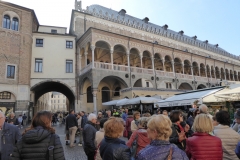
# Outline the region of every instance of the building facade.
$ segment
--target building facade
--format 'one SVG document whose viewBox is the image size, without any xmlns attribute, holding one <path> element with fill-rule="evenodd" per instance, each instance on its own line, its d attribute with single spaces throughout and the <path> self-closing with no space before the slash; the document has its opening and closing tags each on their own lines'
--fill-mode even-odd
<svg viewBox="0 0 240 160">
<path fill-rule="evenodd" d="M 75 106 L 75 89 L 76 91 L 75 82 L 75 36 L 66 33 L 66 28 L 62 27 L 50 26 L 46 26 L 40 25 L 37 32 L 33 33 L 32 53 L 31 62 L 31 83 L 30 87 L 32 98 L 31 96 L 31 101 L 36 102 L 40 96 L 46 93 L 53 91 L 63 93 L 68 99 L 70 104 L 70 108 Z M 60 108 L 56 107 L 57 108 L 53 110 L 57 110 Z"/>
<path fill-rule="evenodd" d="M 60 111 L 62 112 L 67 111 L 67 107 L 66 102 L 67 104 L 66 96 L 63 95 L 63 94 L 56 92 L 52 92 L 51 105 L 51 110 L 52 112 L 56 112 Z"/>
<path fill-rule="evenodd" d="M 71 23 L 69 33 L 77 36 L 76 49 L 77 47 L 77 57 L 76 61 L 77 65 L 78 84 L 78 94 L 80 101 L 80 106 L 87 111 L 95 111 L 102 108 L 102 102 L 108 101 L 117 98 L 121 98 L 121 91 L 140 90 L 144 93 L 147 87 L 159 91 L 167 91 L 194 90 L 199 89 L 232 83 L 235 83 L 240 80 L 240 68 L 239 57 L 231 54 L 221 48 L 218 44 L 214 45 L 207 41 L 201 41 L 197 39 L 197 35 L 192 37 L 185 35 L 183 31 L 176 32 L 169 29 L 167 25 L 160 26 L 150 23 L 147 17 L 140 19 L 126 14 L 126 10 L 115 11 L 99 5 L 92 5 L 83 10 L 81 7 L 81 2 L 76 1 L 75 10 L 72 11 Z M 129 98 L 135 97 L 132 91 Z"/>
<path fill-rule="evenodd" d="M 39 24 L 34 11 L 30 9 L 20 6 L 2 1 L 0 1 L 0 18 L 1 16 L 0 25 L 0 109 L 6 113 L 6 116 L 10 112 L 15 111 L 20 114 L 28 112 L 28 108 L 30 100 L 30 80 L 31 60 L 33 36 L 33 32 L 37 31 Z"/>
</svg>

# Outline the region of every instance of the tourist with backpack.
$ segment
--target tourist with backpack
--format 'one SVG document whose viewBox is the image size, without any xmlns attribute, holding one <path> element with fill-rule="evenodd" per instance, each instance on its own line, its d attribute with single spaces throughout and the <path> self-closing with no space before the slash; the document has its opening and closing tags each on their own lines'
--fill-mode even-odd
<svg viewBox="0 0 240 160">
<path fill-rule="evenodd" d="M 22 139 L 20 139 L 16 145 L 16 146 L 12 155 L 12 160 L 33 159 L 31 160 L 37 159 L 46 160 L 44 159 L 53 160 L 65 160 L 64 152 L 60 140 L 59 136 L 55 134 L 55 129 L 51 127 L 52 116 L 50 112 L 46 111 L 39 111 L 35 116 L 32 121 L 31 127 L 24 132 L 23 135 Z"/>
</svg>

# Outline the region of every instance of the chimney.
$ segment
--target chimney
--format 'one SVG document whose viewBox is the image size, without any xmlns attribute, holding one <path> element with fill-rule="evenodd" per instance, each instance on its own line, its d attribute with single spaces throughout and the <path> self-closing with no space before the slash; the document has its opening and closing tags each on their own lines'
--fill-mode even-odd
<svg viewBox="0 0 240 160">
<path fill-rule="evenodd" d="M 215 48 L 218 48 L 219 45 L 217 44 L 213 46 L 217 47 Z"/>
<path fill-rule="evenodd" d="M 141 21 L 145 21 L 143 22 L 148 23 L 149 22 L 149 18 L 147 17 L 146 17 Z"/>
<path fill-rule="evenodd" d="M 182 35 L 184 34 L 184 31 L 180 30 L 182 31 L 179 31 L 179 34 Z"/>
<path fill-rule="evenodd" d="M 168 29 L 168 25 L 166 24 L 163 26 L 161 27 L 164 28 L 166 31 Z"/>
<path fill-rule="evenodd" d="M 195 41 L 197 38 L 196 34 L 195 36 L 192 37 Z"/>
<path fill-rule="evenodd" d="M 82 9 L 82 2 L 81 1 L 75 0 L 75 10 L 81 11 Z"/>
<path fill-rule="evenodd" d="M 119 15 L 124 16 L 125 16 L 126 12 L 126 10 L 125 9 L 121 9 L 118 13 Z"/>
<path fill-rule="evenodd" d="M 203 42 L 207 44 L 208 42 L 208 41 L 207 39 L 206 41 Z"/>
</svg>

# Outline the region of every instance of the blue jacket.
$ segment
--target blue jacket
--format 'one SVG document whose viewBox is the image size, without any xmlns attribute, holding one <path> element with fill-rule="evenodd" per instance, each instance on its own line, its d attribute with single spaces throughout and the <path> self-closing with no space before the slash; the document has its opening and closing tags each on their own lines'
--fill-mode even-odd
<svg viewBox="0 0 240 160">
<path fill-rule="evenodd" d="M 122 114 L 122 118 L 126 123 L 127 117 L 128 115 L 125 113 Z"/>
<path fill-rule="evenodd" d="M 240 143 L 239 141 L 236 147 L 235 152 L 239 159 L 240 159 Z"/>
<path fill-rule="evenodd" d="M 156 140 L 154 140 L 150 143 L 151 144 L 147 146 L 139 152 L 136 158 L 136 160 L 163 160 L 167 159 L 168 156 L 170 151 L 170 147 L 172 146 L 172 160 L 189 160 L 185 152 L 178 148 L 176 145 L 172 144 L 171 145 L 169 141 Z"/>
<path fill-rule="evenodd" d="M 4 123 L 4 126 L 2 131 L 1 140 L 2 140 L 1 143 L 2 148 L 1 149 L 1 159 L 4 160 L 9 160 L 10 158 L 9 156 L 13 153 L 14 147 L 18 140 L 20 140 L 21 136 L 21 135 L 18 128 L 14 125 L 6 123 Z"/>
</svg>

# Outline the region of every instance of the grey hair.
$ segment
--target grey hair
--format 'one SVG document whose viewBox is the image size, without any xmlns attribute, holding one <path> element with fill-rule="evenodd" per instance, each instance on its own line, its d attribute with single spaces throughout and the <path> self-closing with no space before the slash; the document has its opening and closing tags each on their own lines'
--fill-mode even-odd
<svg viewBox="0 0 240 160">
<path fill-rule="evenodd" d="M 0 112 L 0 115 L 1 113 L 4 118 L 5 118 L 5 114 L 2 112 Z"/>
<path fill-rule="evenodd" d="M 88 115 L 88 121 L 92 121 L 92 120 L 97 118 L 97 116 L 95 114 L 91 113 Z"/>
<path fill-rule="evenodd" d="M 208 108 L 205 104 L 201 104 L 199 107 L 200 112 L 203 113 L 207 114 L 208 112 Z"/>
</svg>

